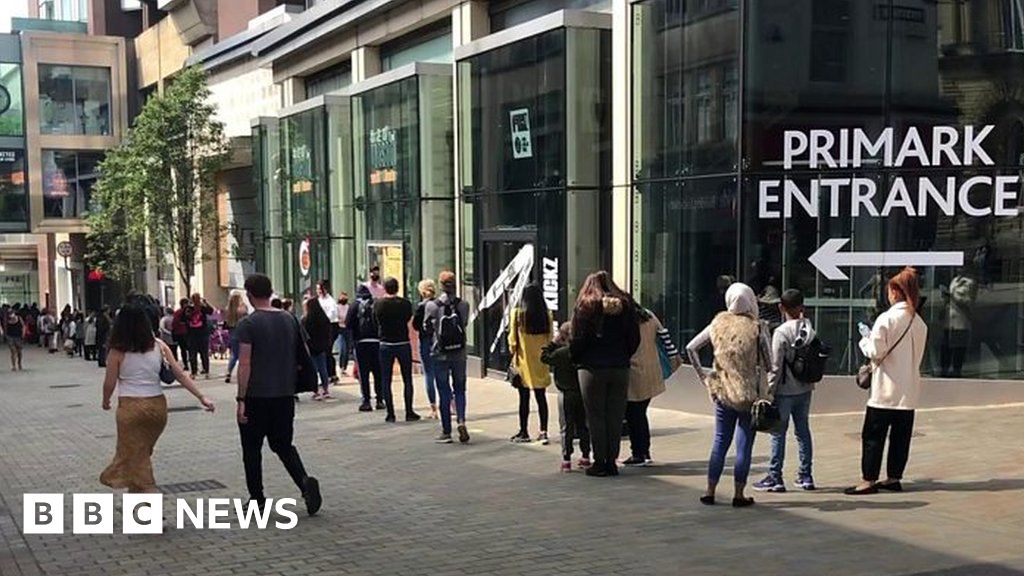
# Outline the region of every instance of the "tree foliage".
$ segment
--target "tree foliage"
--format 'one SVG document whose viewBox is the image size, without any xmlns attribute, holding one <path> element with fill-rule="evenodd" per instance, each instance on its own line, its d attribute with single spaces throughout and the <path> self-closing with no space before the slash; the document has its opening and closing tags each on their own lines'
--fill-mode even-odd
<svg viewBox="0 0 1024 576">
<path fill-rule="evenodd" d="M 187 291 L 192 292 L 191 279 L 197 265 L 216 254 L 223 229 L 218 222 L 215 175 L 229 160 L 230 151 L 221 123 L 214 118 L 215 108 L 208 101 L 209 94 L 204 73 L 198 67 L 189 67 L 176 76 L 164 92 L 149 99 L 120 147 L 110 152 L 102 164 L 96 207 L 90 215 L 90 239 L 95 245 L 96 259 L 110 274 L 123 280 L 132 273 L 123 266 L 137 266 L 126 247 L 144 239 L 156 254 L 168 254 Z"/>
</svg>

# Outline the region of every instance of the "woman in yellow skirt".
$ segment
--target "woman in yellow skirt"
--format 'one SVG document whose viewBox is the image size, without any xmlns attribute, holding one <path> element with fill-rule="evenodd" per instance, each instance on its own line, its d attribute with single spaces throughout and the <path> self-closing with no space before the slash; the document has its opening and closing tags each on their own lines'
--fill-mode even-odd
<svg viewBox="0 0 1024 576">
<path fill-rule="evenodd" d="M 103 390 L 103 410 L 111 410 L 111 396 L 117 391 L 118 403 L 116 415 L 117 433 L 116 453 L 113 460 L 100 476 L 100 482 L 112 488 L 124 488 L 131 492 L 157 492 L 150 458 L 155 445 L 167 422 L 167 406 L 160 377 L 162 362 L 167 362 L 179 382 L 198 399 L 207 411 L 215 410 L 212 401 L 204 396 L 177 363 L 166 345 L 154 337 L 154 326 L 144 305 L 132 303 L 123 307 L 117 315 L 110 337 Z"/>
<path fill-rule="evenodd" d="M 541 361 L 542 349 L 551 342 L 553 330 L 553 317 L 548 309 L 540 285 L 530 284 L 524 288 L 520 305 L 512 310 L 508 334 L 508 345 L 512 357 L 510 368 L 519 377 L 514 377 L 513 384 L 519 392 L 519 419 L 520 429 L 510 440 L 514 443 L 528 443 L 532 441 L 528 431 L 531 390 L 537 404 L 540 422 L 540 433 L 537 439 L 543 444 L 548 444 L 548 408 L 546 398 L 546 388 L 552 383 L 549 367 Z"/>
</svg>

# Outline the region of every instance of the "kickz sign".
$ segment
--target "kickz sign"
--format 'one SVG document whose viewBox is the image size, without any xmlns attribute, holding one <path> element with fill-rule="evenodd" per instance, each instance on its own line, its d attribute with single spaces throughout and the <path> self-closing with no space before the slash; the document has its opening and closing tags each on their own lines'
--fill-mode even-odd
<svg viewBox="0 0 1024 576">
<path fill-rule="evenodd" d="M 813 218 L 865 217 L 880 218 L 898 215 L 914 218 L 934 215 L 978 217 L 1019 217 L 1021 201 L 1021 174 L 962 174 L 964 168 L 994 166 L 995 162 L 984 148 L 984 142 L 994 129 L 994 125 L 956 127 L 952 126 L 910 127 L 899 138 L 893 126 L 871 135 L 860 128 L 786 130 L 783 136 L 783 171 L 788 172 L 796 166 L 817 171 L 822 174 L 814 179 L 803 175 L 799 181 L 787 177 L 762 179 L 757 184 L 758 217 L 762 219 L 789 219 L 800 213 Z M 839 267 L 962 266 L 964 261 L 963 251 L 889 252 L 839 252 L 851 239 L 833 238 L 826 241 L 808 260 L 829 280 L 849 279 Z M 961 174 L 936 177 L 928 175 L 904 176 L 898 172 L 883 189 L 874 178 L 845 175 L 829 177 L 829 170 L 853 171 L 879 168 L 893 169 L 947 168 Z"/>
</svg>

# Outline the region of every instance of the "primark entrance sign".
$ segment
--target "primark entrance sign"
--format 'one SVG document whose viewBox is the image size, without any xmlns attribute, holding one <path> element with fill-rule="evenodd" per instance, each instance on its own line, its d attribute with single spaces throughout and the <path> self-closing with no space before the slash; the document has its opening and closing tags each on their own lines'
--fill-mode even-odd
<svg viewBox="0 0 1024 576">
<path fill-rule="evenodd" d="M 788 171 L 797 166 L 819 171 L 820 177 L 797 181 L 786 178 L 760 180 L 758 184 L 758 214 L 761 219 L 788 219 L 801 214 L 814 218 L 841 216 L 884 218 L 901 214 L 911 217 L 922 217 L 936 214 L 973 217 L 1015 217 L 1019 215 L 1021 175 L 1017 174 L 993 175 L 895 176 L 882 189 L 876 179 L 860 176 L 829 177 L 827 172 L 879 168 L 943 168 L 959 171 L 977 166 L 994 166 L 994 162 L 984 147 L 984 142 L 994 129 L 993 125 L 982 126 L 910 128 L 899 138 L 891 126 L 874 135 L 858 128 L 832 130 L 784 131 L 783 170 Z M 841 252 L 849 238 L 834 238 L 826 241 L 808 260 L 829 280 L 847 280 L 841 267 L 933 266 L 961 266 L 964 260 L 963 252 Z"/>
</svg>

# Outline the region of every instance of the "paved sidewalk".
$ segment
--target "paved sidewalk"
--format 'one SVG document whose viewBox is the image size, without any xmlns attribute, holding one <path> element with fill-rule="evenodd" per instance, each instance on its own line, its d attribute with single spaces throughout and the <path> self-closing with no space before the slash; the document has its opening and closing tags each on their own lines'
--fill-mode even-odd
<svg viewBox="0 0 1024 576">
<path fill-rule="evenodd" d="M 27 492 L 105 492 L 96 479 L 114 451 L 114 416 L 99 409 L 102 373 L 90 364 L 29 350 L 24 374 L 0 368 L 0 575 L 201 574 L 209 576 L 331 574 L 570 574 L 943 575 L 1024 575 L 1024 405 L 919 412 L 906 492 L 853 500 L 837 492 L 858 477 L 860 419 L 856 414 L 814 417 L 817 493 L 757 494 L 757 506 L 744 510 L 699 505 L 711 435 L 711 420 L 704 415 L 653 409 L 655 466 L 605 480 L 557 472 L 558 446 L 510 445 L 507 440 L 516 427 L 516 397 L 502 381 L 472 381 L 470 387 L 471 445 L 435 445 L 436 422 L 384 425 L 382 413 L 358 414 L 354 385 L 342 386 L 341 399 L 325 404 L 305 400 L 298 406 L 297 445 L 310 471 L 321 479 L 326 504 L 318 518 L 301 517 L 295 530 L 171 530 L 160 536 L 21 536 L 22 495 Z M 233 409 L 234 387 L 217 378 L 200 383 L 219 402 L 216 415 L 193 411 L 173 412 L 153 458 L 160 484 L 214 480 L 227 487 L 183 495 L 191 497 L 246 496 Z M 268 496 L 296 497 L 295 489 L 269 449 L 263 456 Z M 752 481 L 764 472 L 769 444 L 759 436 Z M 168 401 L 173 408 L 194 405 L 183 390 L 171 390 Z M 795 471 L 796 446 L 791 444 L 787 478 Z M 421 382 L 417 381 L 417 400 L 424 402 Z"/>
</svg>

